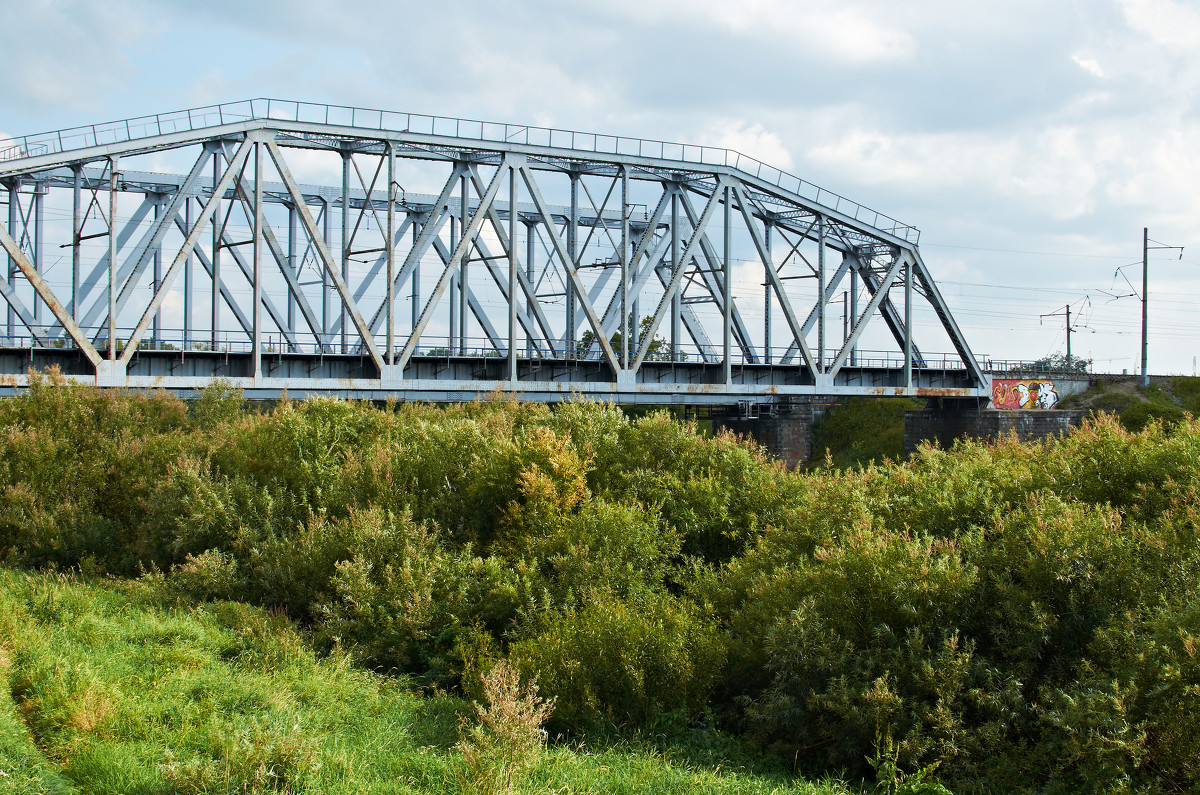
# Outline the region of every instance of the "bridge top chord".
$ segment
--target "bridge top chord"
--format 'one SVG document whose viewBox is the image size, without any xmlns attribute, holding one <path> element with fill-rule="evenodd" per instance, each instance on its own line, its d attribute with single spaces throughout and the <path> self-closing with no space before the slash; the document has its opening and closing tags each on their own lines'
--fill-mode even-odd
<svg viewBox="0 0 1200 795">
<path fill-rule="evenodd" d="M 642 157 L 708 167 L 718 166 L 734 169 L 916 245 L 921 234 L 916 228 L 733 149 L 542 127 L 268 98 L 257 98 L 20 136 L 0 142 L 0 163 L 20 158 L 36 157 L 184 132 L 198 131 L 241 122 L 258 121 L 294 122 L 454 138 L 511 145 L 520 144 L 619 157 Z"/>
</svg>

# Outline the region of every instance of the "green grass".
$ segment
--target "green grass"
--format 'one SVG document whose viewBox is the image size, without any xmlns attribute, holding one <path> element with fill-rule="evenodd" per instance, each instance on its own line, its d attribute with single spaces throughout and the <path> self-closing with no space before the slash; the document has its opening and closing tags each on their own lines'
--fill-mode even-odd
<svg viewBox="0 0 1200 795">
<path fill-rule="evenodd" d="M 1176 377 L 1143 387 L 1129 383 L 1121 384 L 1111 384 L 1099 382 L 1085 392 L 1067 399 L 1062 404 L 1062 408 L 1084 408 L 1095 414 L 1108 413 L 1116 416 L 1124 427 L 1133 432 L 1139 432 L 1154 420 L 1170 424 L 1178 423 L 1186 412 L 1196 415 L 1200 413 L 1200 378 Z"/>
<path fill-rule="evenodd" d="M 443 695 L 423 696 L 410 691 L 407 681 L 354 668 L 342 654 L 319 658 L 286 619 L 239 603 L 177 605 L 162 597 L 154 579 L 86 583 L 72 577 L 0 571 L 0 646 L 7 691 L 0 700 L 0 793 L 316 793 L 429 793 L 458 791 L 462 761 L 457 750 L 459 714 L 470 714 L 466 702 Z M 766 775 L 740 760 L 704 769 L 687 749 L 627 742 L 616 748 L 550 746 L 533 768 L 526 789 L 539 792 L 670 793 L 847 792 L 843 785 L 793 782 L 781 773 Z"/>
</svg>

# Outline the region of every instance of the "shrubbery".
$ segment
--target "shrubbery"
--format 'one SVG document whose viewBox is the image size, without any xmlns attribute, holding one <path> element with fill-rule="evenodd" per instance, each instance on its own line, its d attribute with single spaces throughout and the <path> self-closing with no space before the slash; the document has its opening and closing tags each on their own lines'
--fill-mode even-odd
<svg viewBox="0 0 1200 795">
<path fill-rule="evenodd" d="M 235 392 L 215 387 L 189 407 L 168 396 L 99 392 L 45 377 L 19 397 L 0 403 L 0 559 L 9 566 L 58 567 L 124 576 L 151 572 L 172 600 L 239 600 L 277 609 L 308 626 L 315 641 L 381 671 L 409 673 L 433 688 L 467 687 L 505 658 L 557 702 L 551 721 L 555 733 L 647 730 L 659 724 L 721 726 L 798 766 L 868 777 L 885 761 L 892 772 L 925 770 L 966 791 L 1198 790 L 1200 746 L 1190 722 L 1200 709 L 1200 424 L 1185 415 L 1169 426 L 1151 420 L 1137 434 L 1102 416 L 1063 440 L 960 444 L 949 452 L 926 447 L 907 462 L 791 473 L 733 437 L 706 438 L 661 413 L 631 419 L 612 406 L 573 402 L 556 408 L 500 402 L 441 407 L 309 400 L 249 411 Z"/>
</svg>

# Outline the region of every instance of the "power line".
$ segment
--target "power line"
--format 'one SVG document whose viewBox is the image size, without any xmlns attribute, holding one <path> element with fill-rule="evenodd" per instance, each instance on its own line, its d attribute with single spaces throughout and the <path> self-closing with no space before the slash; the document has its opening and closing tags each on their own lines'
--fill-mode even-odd
<svg viewBox="0 0 1200 795">
<path fill-rule="evenodd" d="M 1106 259 L 1123 259 L 1124 255 L 1103 255 L 1059 252 L 1020 250 L 993 248 L 948 244 L 926 243 L 923 247 L 932 247 L 979 251 L 1028 255 L 1064 257 Z"/>
</svg>

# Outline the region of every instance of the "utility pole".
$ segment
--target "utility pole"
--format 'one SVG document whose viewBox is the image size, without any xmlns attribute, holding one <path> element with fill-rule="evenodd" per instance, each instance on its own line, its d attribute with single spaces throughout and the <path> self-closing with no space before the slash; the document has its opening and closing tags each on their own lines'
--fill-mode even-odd
<svg viewBox="0 0 1200 795">
<path fill-rule="evenodd" d="M 1071 313 L 1070 304 L 1066 304 L 1064 308 L 1066 323 L 1066 353 L 1065 364 L 1069 369 L 1073 366 L 1071 350 L 1071 335 L 1072 331 L 1071 322 Z M 1040 318 L 1058 316 L 1057 312 L 1040 315 Z"/>
<path fill-rule="evenodd" d="M 1141 382 L 1143 387 L 1150 385 L 1147 368 L 1148 336 L 1148 253 L 1149 247 L 1148 228 L 1144 228 L 1143 243 L 1143 274 L 1142 297 L 1141 346 Z"/>
<path fill-rule="evenodd" d="M 1180 253 L 1178 258 L 1182 260 L 1183 246 L 1170 246 L 1162 244 L 1157 241 L 1152 241 L 1148 236 L 1148 228 L 1143 229 L 1143 268 L 1142 303 L 1141 348 L 1141 383 L 1143 387 L 1149 385 L 1149 378 L 1147 366 L 1148 340 L 1148 252 L 1152 250 L 1167 249 L 1171 250 L 1178 249 Z M 1151 247 L 1151 242 L 1159 244 Z"/>
</svg>

